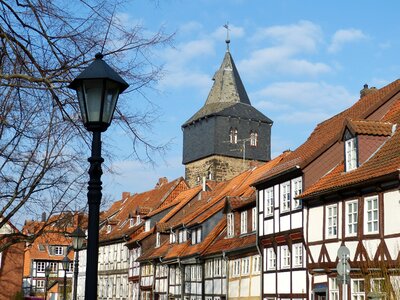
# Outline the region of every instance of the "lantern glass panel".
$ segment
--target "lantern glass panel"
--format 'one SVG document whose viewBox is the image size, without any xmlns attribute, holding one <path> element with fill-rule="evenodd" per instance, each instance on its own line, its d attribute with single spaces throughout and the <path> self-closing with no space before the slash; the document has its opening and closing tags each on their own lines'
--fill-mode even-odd
<svg viewBox="0 0 400 300">
<path fill-rule="evenodd" d="M 88 122 L 97 122 L 101 121 L 100 118 L 101 108 L 103 89 L 103 81 L 101 78 L 100 80 L 96 79 L 89 80 L 83 80 L 83 86 L 84 98 L 86 101 L 86 107 Z"/>
<path fill-rule="evenodd" d="M 82 120 L 85 125 L 88 121 L 87 116 L 84 94 L 82 88 L 82 86 L 78 86 L 76 91 L 77 93 L 78 100 L 82 117 Z"/>
<path fill-rule="evenodd" d="M 103 114 L 102 121 L 106 123 L 110 123 L 115 109 L 116 104 L 119 94 L 119 84 L 113 81 L 108 80 L 106 84 L 105 98 L 104 103 Z"/>
</svg>

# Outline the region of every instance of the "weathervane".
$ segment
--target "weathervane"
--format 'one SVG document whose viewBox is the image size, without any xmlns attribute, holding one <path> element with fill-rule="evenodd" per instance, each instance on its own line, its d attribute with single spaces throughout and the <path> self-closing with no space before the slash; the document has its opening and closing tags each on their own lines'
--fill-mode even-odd
<svg viewBox="0 0 400 300">
<path fill-rule="evenodd" d="M 229 45 L 230 41 L 229 32 L 230 31 L 229 26 L 229 22 L 228 22 L 224 25 L 223 26 L 225 29 L 226 27 L 227 33 L 226 39 L 225 41 L 227 45 L 227 52 L 229 52 Z"/>
</svg>

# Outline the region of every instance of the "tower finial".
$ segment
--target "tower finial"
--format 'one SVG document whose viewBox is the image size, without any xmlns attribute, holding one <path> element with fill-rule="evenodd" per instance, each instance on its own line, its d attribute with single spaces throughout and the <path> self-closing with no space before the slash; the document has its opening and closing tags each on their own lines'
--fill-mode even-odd
<svg viewBox="0 0 400 300">
<path fill-rule="evenodd" d="M 230 31 L 229 26 L 229 22 L 228 22 L 222 27 L 226 28 L 227 32 L 226 40 L 225 41 L 227 45 L 227 52 L 229 52 L 229 45 L 230 41 L 229 32 Z"/>
</svg>

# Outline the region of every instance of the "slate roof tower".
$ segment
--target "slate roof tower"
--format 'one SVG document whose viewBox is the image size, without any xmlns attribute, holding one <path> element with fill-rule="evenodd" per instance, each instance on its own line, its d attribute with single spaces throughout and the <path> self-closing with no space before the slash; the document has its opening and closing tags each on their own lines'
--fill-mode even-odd
<svg viewBox="0 0 400 300">
<path fill-rule="evenodd" d="M 185 178 L 191 187 L 198 184 L 205 178 L 220 181 L 229 179 L 247 169 L 252 161 L 264 162 L 270 160 L 270 141 L 272 121 L 258 110 L 252 106 L 229 50 L 229 39 L 227 39 L 227 50 L 219 69 L 214 76 L 214 83 L 203 107 L 182 125 L 183 135 L 183 163 L 185 167 Z"/>
</svg>

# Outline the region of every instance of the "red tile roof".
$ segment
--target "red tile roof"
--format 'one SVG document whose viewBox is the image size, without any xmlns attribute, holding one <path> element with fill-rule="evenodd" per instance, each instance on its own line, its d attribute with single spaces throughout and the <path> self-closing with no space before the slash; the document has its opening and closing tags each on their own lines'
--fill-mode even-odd
<svg viewBox="0 0 400 300">
<path fill-rule="evenodd" d="M 272 177 L 296 167 L 304 168 L 330 146 L 337 141 L 337 136 L 343 126 L 344 121 L 347 119 L 353 119 L 357 120 L 366 118 L 378 109 L 381 105 L 385 103 L 397 93 L 400 91 L 400 80 L 397 80 L 392 83 L 380 89 L 373 93 L 368 94 L 363 97 L 351 107 L 323 122 L 317 125 L 317 126 L 306 141 L 294 151 L 287 155 L 278 166 L 265 173 L 265 174 L 254 182 L 255 185 L 262 183 Z"/>
<path fill-rule="evenodd" d="M 354 134 L 364 135 L 387 136 L 391 136 L 393 129 L 393 123 L 371 120 L 356 120 L 346 119 L 343 128 L 342 134 L 346 127 Z"/>
</svg>

